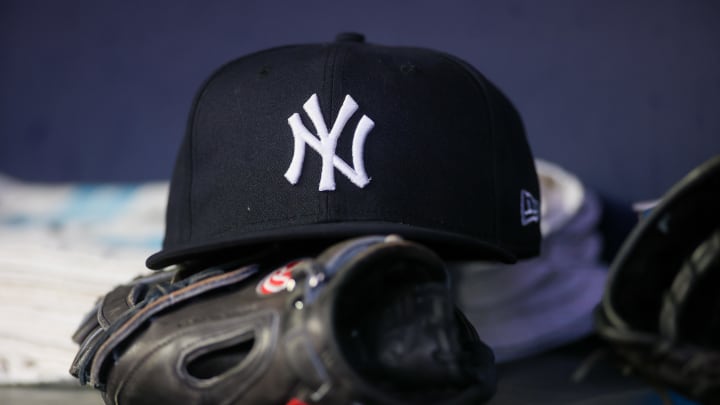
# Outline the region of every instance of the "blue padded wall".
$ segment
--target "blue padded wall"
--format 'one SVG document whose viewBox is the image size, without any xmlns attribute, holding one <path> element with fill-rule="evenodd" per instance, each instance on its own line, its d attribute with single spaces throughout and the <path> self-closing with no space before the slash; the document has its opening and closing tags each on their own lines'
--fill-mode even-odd
<svg viewBox="0 0 720 405">
<path fill-rule="evenodd" d="M 29 180 L 126 181 L 169 178 L 194 90 L 213 69 L 230 59 L 260 49 L 290 43 L 331 40 L 338 31 L 361 31 L 372 42 L 432 47 L 458 55 L 475 65 L 509 95 L 523 115 L 535 155 L 557 162 L 574 172 L 612 204 L 626 208 L 630 202 L 656 197 L 697 164 L 720 151 L 720 3 L 712 0 L 685 2 L 668 0 L 640 1 L 386 1 L 195 1 L 161 0 L 143 2 L 3 0 L 0 4 L 0 172 Z"/>
</svg>

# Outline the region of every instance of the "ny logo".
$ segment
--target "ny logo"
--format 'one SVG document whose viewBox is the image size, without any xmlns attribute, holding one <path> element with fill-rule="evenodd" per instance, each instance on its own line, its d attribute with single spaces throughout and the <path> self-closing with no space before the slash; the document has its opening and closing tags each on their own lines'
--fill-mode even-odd
<svg viewBox="0 0 720 405">
<path fill-rule="evenodd" d="M 367 175 L 364 165 L 363 154 L 365 139 L 374 126 L 374 122 L 364 114 L 355 128 L 352 144 L 352 168 L 336 154 L 337 141 L 348 121 L 358 109 L 358 105 L 350 95 L 346 96 L 330 131 L 329 132 L 321 111 L 317 95 L 313 94 L 304 104 L 303 108 L 309 117 L 317 133 L 317 137 L 310 132 L 304 125 L 299 114 L 295 113 L 287 119 L 294 137 L 294 154 L 289 167 L 284 176 L 292 184 L 296 184 L 301 174 L 305 153 L 305 146 L 308 145 L 320 155 L 322 160 L 322 166 L 319 187 L 319 191 L 335 190 L 335 167 L 358 187 L 362 188 L 369 183 L 370 179 Z"/>
</svg>

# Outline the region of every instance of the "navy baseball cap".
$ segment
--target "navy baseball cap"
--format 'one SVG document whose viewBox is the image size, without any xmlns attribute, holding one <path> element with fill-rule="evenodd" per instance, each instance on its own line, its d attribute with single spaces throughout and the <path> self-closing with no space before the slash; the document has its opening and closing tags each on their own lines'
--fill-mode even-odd
<svg viewBox="0 0 720 405">
<path fill-rule="evenodd" d="M 540 243 L 538 178 L 521 119 L 511 102 L 486 78 L 466 62 L 449 54 L 422 48 L 385 46 L 366 43 L 361 34 L 342 34 L 332 43 L 286 46 L 258 52 L 227 63 L 208 78 L 197 93 L 171 181 L 163 249 L 146 260 L 150 268 L 208 260 L 219 255 L 246 255 L 267 245 L 296 246 L 360 235 L 395 233 L 427 244 L 447 258 L 511 261 L 538 255 Z"/>
</svg>

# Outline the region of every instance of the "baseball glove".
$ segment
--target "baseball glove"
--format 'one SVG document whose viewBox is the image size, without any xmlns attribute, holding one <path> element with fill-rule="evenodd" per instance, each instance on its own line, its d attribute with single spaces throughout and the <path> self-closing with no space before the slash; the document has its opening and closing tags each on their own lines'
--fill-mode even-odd
<svg viewBox="0 0 720 405">
<path fill-rule="evenodd" d="M 703 403 L 720 403 L 720 269 L 720 155 L 696 169 L 670 190 L 648 217 L 642 220 L 625 242 L 611 268 L 603 301 L 596 314 L 596 323 L 599 334 L 611 343 L 622 362 L 657 386 L 672 389 Z"/>
<path fill-rule="evenodd" d="M 73 337 L 81 345 L 70 371 L 83 384 L 89 383 L 101 391 L 106 404 L 351 404 L 440 404 L 481 403 L 491 397 L 496 387 L 493 352 L 481 342 L 472 326 L 453 305 L 448 275 L 442 261 L 426 248 L 395 236 L 357 238 L 335 245 L 316 258 L 293 261 L 281 266 L 248 265 L 237 268 L 217 266 L 180 279 L 178 273 L 164 272 L 118 287 L 103 297 Z"/>
</svg>

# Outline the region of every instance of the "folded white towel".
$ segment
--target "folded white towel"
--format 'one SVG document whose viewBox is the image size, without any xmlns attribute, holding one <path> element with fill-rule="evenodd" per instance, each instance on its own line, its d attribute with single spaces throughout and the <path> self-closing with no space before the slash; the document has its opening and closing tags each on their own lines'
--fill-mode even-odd
<svg viewBox="0 0 720 405">
<path fill-rule="evenodd" d="M 49 382 L 70 379 L 68 368 L 78 348 L 71 340 L 71 335 L 98 298 L 113 287 L 145 272 L 144 259 L 159 248 L 163 227 L 167 183 L 101 185 L 62 184 L 56 185 L 25 183 L 0 176 L 0 320 L 0 383 L 26 383 Z"/>
<path fill-rule="evenodd" d="M 456 279 L 459 305 L 476 328 L 481 337 L 494 351 L 498 362 L 510 361 L 561 345 L 586 335 L 592 331 L 592 311 L 600 301 L 605 282 L 606 266 L 599 262 L 601 242 L 596 226 L 600 216 L 600 205 L 594 194 L 588 191 L 574 175 L 549 162 L 537 161 L 537 168 L 541 186 L 541 228 L 543 238 L 540 256 L 511 265 L 482 262 L 465 262 L 451 263 L 450 267 Z"/>
</svg>

